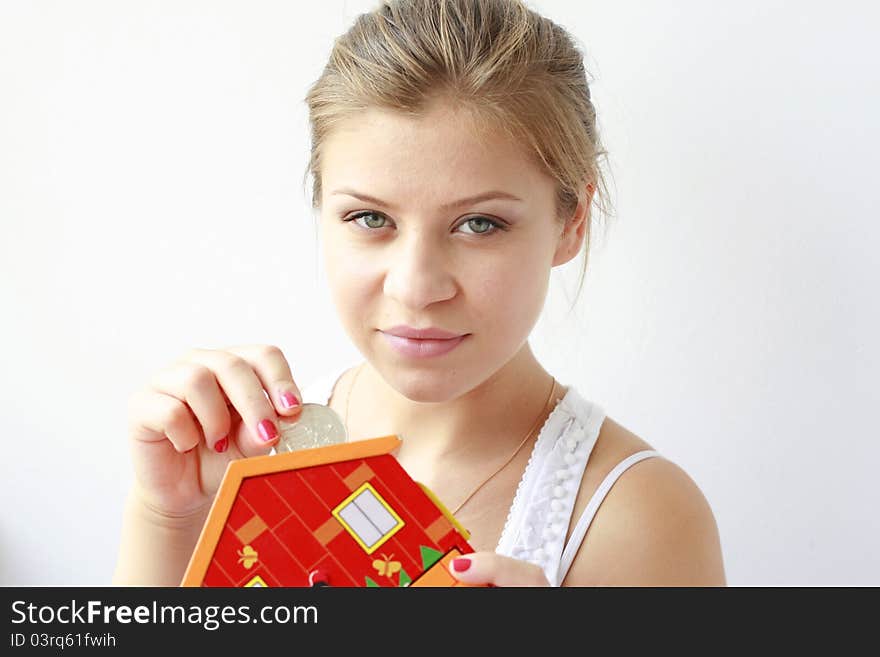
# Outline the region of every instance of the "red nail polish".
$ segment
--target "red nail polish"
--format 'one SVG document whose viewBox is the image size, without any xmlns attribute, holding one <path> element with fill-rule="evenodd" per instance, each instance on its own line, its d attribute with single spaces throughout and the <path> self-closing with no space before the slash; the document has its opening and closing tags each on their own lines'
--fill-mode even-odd
<svg viewBox="0 0 880 657">
<path fill-rule="evenodd" d="M 466 558 L 457 558 L 452 561 L 452 566 L 454 571 L 459 572 L 463 572 L 469 569 L 471 564 L 471 560 Z"/>
<path fill-rule="evenodd" d="M 219 453 L 225 452 L 228 447 L 228 437 L 225 437 L 215 443 L 214 449 Z"/>
<path fill-rule="evenodd" d="M 274 440 L 279 435 L 274 423 L 267 419 L 263 419 L 258 425 L 258 433 L 264 442 L 268 442 Z"/>
<path fill-rule="evenodd" d="M 280 396 L 283 406 L 287 409 L 289 409 L 299 405 L 300 403 L 298 399 L 291 392 L 285 391 Z"/>
</svg>

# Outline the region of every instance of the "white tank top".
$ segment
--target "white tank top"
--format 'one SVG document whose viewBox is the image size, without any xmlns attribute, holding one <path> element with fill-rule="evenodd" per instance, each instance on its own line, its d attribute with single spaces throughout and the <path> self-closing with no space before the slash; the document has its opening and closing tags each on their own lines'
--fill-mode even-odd
<svg viewBox="0 0 880 657">
<path fill-rule="evenodd" d="M 496 549 L 496 553 L 531 562 L 541 567 L 552 586 L 560 586 L 564 579 L 599 507 L 616 480 L 631 466 L 644 459 L 660 455 L 656 450 L 644 450 L 628 456 L 612 469 L 600 484 L 582 513 L 567 543 L 565 539 L 582 477 L 606 414 L 600 406 L 583 398 L 572 385 L 550 414 L 541 429 L 509 510 L 507 519 Z M 305 402 L 327 404 L 340 374 L 335 371 L 322 375 L 301 391 Z"/>
</svg>

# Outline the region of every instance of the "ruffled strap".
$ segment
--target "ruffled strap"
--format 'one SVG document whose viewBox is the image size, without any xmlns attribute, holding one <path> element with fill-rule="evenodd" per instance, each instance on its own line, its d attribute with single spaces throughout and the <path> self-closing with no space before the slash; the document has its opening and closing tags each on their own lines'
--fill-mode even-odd
<svg viewBox="0 0 880 657">
<path fill-rule="evenodd" d="M 600 406 L 584 399 L 572 386 L 568 391 L 544 423 L 513 500 L 496 552 L 534 563 L 543 569 L 551 585 L 558 586 L 559 567 L 567 531 L 580 485 L 589 458 L 606 415 Z"/>
</svg>

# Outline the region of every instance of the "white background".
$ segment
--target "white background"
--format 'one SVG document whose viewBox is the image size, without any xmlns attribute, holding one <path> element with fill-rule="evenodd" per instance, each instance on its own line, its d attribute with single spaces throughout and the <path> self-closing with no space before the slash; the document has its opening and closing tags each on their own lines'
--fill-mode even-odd
<svg viewBox="0 0 880 657">
<path fill-rule="evenodd" d="M 584 293 L 574 315 L 566 316 L 581 260 L 554 272 L 548 304 L 531 342 L 545 366 L 688 471 L 709 498 L 719 524 L 730 585 L 880 585 L 880 520 L 877 479 L 878 449 L 878 216 L 878 10 L 874 3 L 748 0 L 725 2 L 542 1 L 528 5 L 569 29 L 583 47 L 610 162 L 617 216 L 596 243 Z M 301 385 L 358 358 L 330 306 L 310 204 L 301 183 L 308 156 L 306 88 L 319 75 L 333 42 L 371 2 L 46 1 L 0 1 L 0 421 L 4 444 L 0 482 L 0 585 L 108 584 L 114 567 L 124 496 L 132 479 L 125 419 L 127 398 L 157 370 L 192 347 L 216 348 L 239 343 L 275 343 L 284 350 Z"/>
</svg>

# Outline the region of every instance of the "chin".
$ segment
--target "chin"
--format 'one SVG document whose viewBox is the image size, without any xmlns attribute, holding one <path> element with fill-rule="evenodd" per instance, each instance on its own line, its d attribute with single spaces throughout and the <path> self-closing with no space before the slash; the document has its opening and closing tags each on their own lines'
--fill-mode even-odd
<svg viewBox="0 0 880 657">
<path fill-rule="evenodd" d="M 384 375 L 387 383 L 399 393 L 411 401 L 421 403 L 440 403 L 450 401 L 465 392 L 458 378 L 459 369 L 443 370 L 409 370 L 404 367 L 391 365 Z"/>
</svg>

